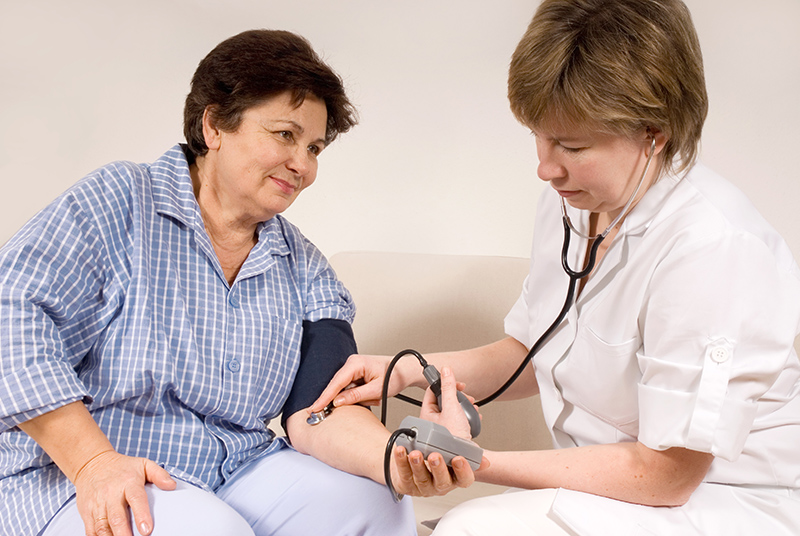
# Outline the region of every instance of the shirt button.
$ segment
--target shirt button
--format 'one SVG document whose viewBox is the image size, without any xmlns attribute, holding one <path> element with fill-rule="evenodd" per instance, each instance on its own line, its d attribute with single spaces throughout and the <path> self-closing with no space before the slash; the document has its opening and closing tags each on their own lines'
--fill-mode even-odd
<svg viewBox="0 0 800 536">
<path fill-rule="evenodd" d="M 235 373 L 239 372 L 241 368 L 241 363 L 236 359 L 232 359 L 228 364 L 228 368 L 231 372 Z"/>
<path fill-rule="evenodd" d="M 562 396 L 560 392 L 557 387 L 553 387 L 553 391 L 555 398 L 558 402 L 561 402 L 562 400 Z"/>
<path fill-rule="evenodd" d="M 237 308 L 239 305 L 239 300 L 236 295 L 235 293 L 231 292 L 229 295 L 228 299 L 229 303 L 232 307 Z"/>
<path fill-rule="evenodd" d="M 724 348 L 717 348 L 712 350 L 710 356 L 713 361 L 717 363 L 722 363 L 726 361 L 729 356 L 729 352 Z"/>
</svg>

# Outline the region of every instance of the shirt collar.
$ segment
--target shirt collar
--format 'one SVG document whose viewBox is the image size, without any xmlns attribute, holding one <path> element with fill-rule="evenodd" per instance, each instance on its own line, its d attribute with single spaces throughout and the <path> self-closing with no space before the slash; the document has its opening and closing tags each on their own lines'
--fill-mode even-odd
<svg viewBox="0 0 800 536">
<path fill-rule="evenodd" d="M 153 192 L 154 204 L 157 212 L 176 219 L 188 227 L 204 229 L 198 205 L 194 193 L 188 162 L 182 146 L 178 144 L 174 146 L 152 164 L 150 170 Z"/>
<path fill-rule="evenodd" d="M 658 180 L 651 186 L 631 211 L 624 219 L 621 232 L 627 234 L 636 234 L 645 231 L 651 223 L 680 181 L 680 177 L 672 173 L 667 173 Z"/>
<path fill-rule="evenodd" d="M 175 219 L 190 228 L 205 235 L 205 229 L 193 188 L 185 146 L 177 144 L 161 156 L 150 168 L 152 183 L 154 204 L 157 212 Z M 289 254 L 290 250 L 283 231 L 282 217 L 276 216 L 265 222 L 259 223 L 256 230 L 259 240 L 252 253 L 284 256 Z"/>
<path fill-rule="evenodd" d="M 682 178 L 672 173 L 667 173 L 648 189 L 640 200 L 623 220 L 620 234 L 639 234 L 647 229 L 661 208 Z M 590 212 L 586 210 L 576 210 L 567 204 L 566 209 L 575 228 L 579 231 L 588 235 L 589 231 L 589 220 Z M 603 229 L 596 231 L 599 233 Z"/>
</svg>

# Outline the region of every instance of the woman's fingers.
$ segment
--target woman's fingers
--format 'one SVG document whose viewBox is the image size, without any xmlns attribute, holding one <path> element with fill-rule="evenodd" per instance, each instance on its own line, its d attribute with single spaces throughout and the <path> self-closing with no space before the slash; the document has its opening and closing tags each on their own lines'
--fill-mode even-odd
<svg viewBox="0 0 800 536">
<path fill-rule="evenodd" d="M 456 381 L 451 369 L 448 367 L 444 367 L 441 374 L 442 378 L 441 383 L 442 411 L 444 411 L 444 407 L 461 407 L 457 398 L 457 392 Z"/>
<path fill-rule="evenodd" d="M 458 392 L 456 380 L 449 367 L 443 367 L 441 374 L 441 395 L 442 405 L 441 409 L 436 402 L 436 398 L 429 388 L 425 394 L 420 417 L 446 427 L 455 436 L 471 440 L 470 426 L 463 409 L 458 400 Z"/>
<path fill-rule="evenodd" d="M 454 481 L 453 476 L 444 459 L 440 453 L 433 453 L 428 456 L 427 462 L 433 480 L 433 489 L 436 495 L 443 495 L 449 492 L 458 484 Z M 468 487 L 468 483 L 461 487 Z M 458 459 L 454 457 L 454 461 Z"/>
<path fill-rule="evenodd" d="M 125 456 L 112 451 L 95 458 L 84 466 L 75 482 L 77 493 L 77 505 L 85 526 L 87 536 L 134 536 L 130 522 L 131 516 L 139 534 L 146 536 L 152 532 L 154 524 L 145 487 L 149 482 L 166 491 L 174 489 L 177 485 L 168 472 L 150 460 Z"/>
<path fill-rule="evenodd" d="M 153 521 L 149 506 L 149 502 L 144 487 L 140 488 L 136 487 L 126 492 L 126 500 L 131 512 L 135 526 L 142 536 L 147 536 L 152 532 L 153 526 Z"/>
<path fill-rule="evenodd" d="M 434 489 L 433 477 L 429 471 L 421 452 L 417 451 L 413 451 L 408 456 L 413 476 L 413 481 L 419 495 L 424 496 L 429 496 L 434 495 Z"/>
<path fill-rule="evenodd" d="M 151 460 L 145 460 L 145 481 L 155 484 L 160 489 L 167 491 L 174 490 L 177 484 L 176 482 L 166 470 Z"/>
<path fill-rule="evenodd" d="M 395 469 L 393 480 L 393 486 L 398 493 L 424 497 L 438 495 L 444 495 L 456 487 L 469 487 L 475 480 L 473 471 L 463 457 L 457 457 L 452 460 L 453 467 L 452 471 L 447 465 L 442 455 L 438 453 L 433 453 L 429 455 L 426 462 L 421 452 L 415 451 L 407 453 L 404 447 L 396 447 L 393 452 Z"/>
<path fill-rule="evenodd" d="M 111 501 L 107 504 L 107 523 L 111 530 L 110 534 L 114 536 L 133 536 L 129 521 L 128 511 L 124 496 L 123 496 L 119 502 Z"/>
</svg>

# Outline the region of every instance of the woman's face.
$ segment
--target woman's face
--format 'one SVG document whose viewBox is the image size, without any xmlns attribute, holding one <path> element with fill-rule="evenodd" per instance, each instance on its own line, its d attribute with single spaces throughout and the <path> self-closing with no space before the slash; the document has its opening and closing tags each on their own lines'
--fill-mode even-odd
<svg viewBox="0 0 800 536">
<path fill-rule="evenodd" d="M 209 150 L 205 159 L 214 163 L 201 185 L 201 195 L 213 194 L 216 209 L 224 212 L 228 220 L 249 225 L 265 221 L 286 210 L 304 189 L 310 186 L 316 178 L 318 156 L 325 147 L 327 112 L 324 102 L 309 94 L 299 107 L 291 103 L 291 93 L 285 92 L 246 110 L 238 129 L 233 132 L 217 130 L 208 123 L 204 129 Z"/>
<path fill-rule="evenodd" d="M 569 128 L 538 128 L 533 130 L 536 139 L 537 153 L 539 160 L 538 175 L 559 193 L 567 203 L 576 208 L 598 213 L 606 213 L 613 219 L 625 205 L 635 190 L 645 166 L 651 145 L 651 140 L 644 131 L 634 138 Z M 642 195 L 654 180 L 656 166 L 652 165 L 637 197 Z"/>
</svg>

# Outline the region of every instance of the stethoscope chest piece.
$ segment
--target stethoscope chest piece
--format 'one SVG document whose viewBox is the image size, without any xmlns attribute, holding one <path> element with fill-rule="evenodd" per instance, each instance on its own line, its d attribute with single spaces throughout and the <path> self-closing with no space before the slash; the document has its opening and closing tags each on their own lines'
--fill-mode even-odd
<svg viewBox="0 0 800 536">
<path fill-rule="evenodd" d="M 333 402 L 331 403 L 322 410 L 318 412 L 312 412 L 307 419 L 307 423 L 312 426 L 321 423 L 327 416 L 331 414 L 334 408 Z"/>
</svg>

